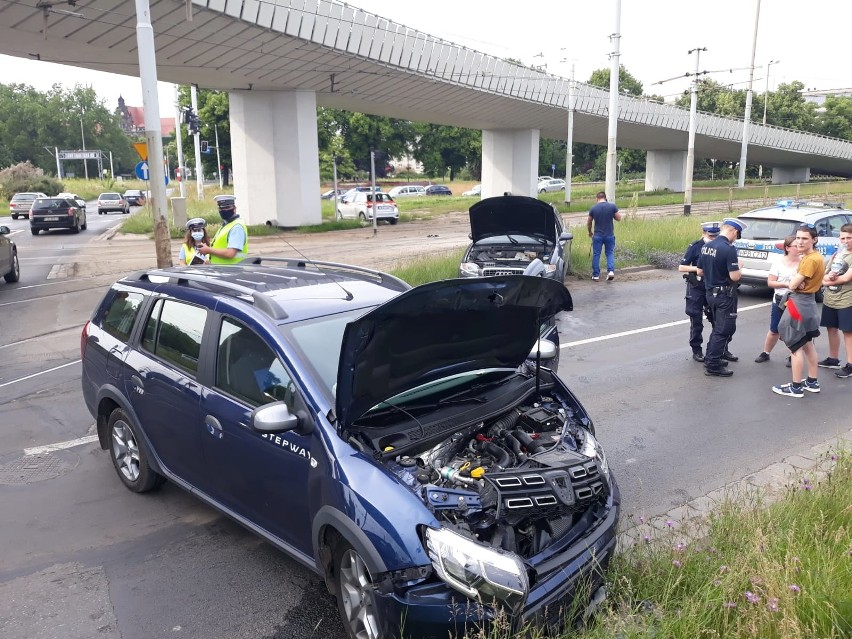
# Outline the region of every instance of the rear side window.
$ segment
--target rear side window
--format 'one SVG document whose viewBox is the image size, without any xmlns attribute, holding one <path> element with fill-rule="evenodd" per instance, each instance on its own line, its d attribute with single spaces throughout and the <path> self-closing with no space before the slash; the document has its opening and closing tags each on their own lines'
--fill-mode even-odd
<svg viewBox="0 0 852 639">
<path fill-rule="evenodd" d="M 102 326 L 103 330 L 118 339 L 125 342 L 129 341 L 131 331 L 143 301 L 142 294 L 118 291 L 105 312 Z"/>
<path fill-rule="evenodd" d="M 839 238 L 840 234 L 840 227 L 846 223 L 846 217 L 841 215 L 838 215 L 827 218 L 825 218 L 816 223 L 816 229 L 819 237 L 828 237 Z"/>
<path fill-rule="evenodd" d="M 747 224 L 746 228 L 742 231 L 742 238 L 751 240 L 774 239 L 782 239 L 790 235 L 795 235 L 797 228 L 801 222 L 790 220 L 778 220 L 740 217 Z"/>
<path fill-rule="evenodd" d="M 205 309 L 178 301 L 161 299 L 157 301 L 147 322 L 142 343 L 142 348 L 163 360 L 183 370 L 193 374 L 197 372 L 203 332 L 207 314 Z"/>
</svg>

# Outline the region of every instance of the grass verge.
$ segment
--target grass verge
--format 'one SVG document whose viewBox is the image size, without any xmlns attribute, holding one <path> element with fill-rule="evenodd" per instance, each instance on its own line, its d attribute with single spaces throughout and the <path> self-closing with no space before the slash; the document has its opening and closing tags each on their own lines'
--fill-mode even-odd
<svg viewBox="0 0 852 639">
<path fill-rule="evenodd" d="M 609 570 L 610 595 L 604 614 L 581 636 L 585 639 L 664 637 L 668 639 L 726 638 L 735 639 L 839 639 L 852 637 L 852 454 L 847 450 L 828 454 L 821 462 L 831 468 L 818 483 L 803 475 L 795 485 L 789 485 L 781 498 L 768 506 L 759 494 L 723 502 L 710 516 L 706 535 L 697 541 L 671 533 L 646 539 L 614 558 Z"/>
</svg>

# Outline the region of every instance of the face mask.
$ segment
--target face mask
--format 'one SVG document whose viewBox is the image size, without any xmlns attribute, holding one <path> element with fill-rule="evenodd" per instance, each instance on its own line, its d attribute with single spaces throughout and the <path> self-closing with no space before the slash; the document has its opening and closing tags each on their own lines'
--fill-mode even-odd
<svg viewBox="0 0 852 639">
<path fill-rule="evenodd" d="M 200 241 L 202 240 L 204 236 L 204 232 L 202 231 L 194 231 L 191 233 L 191 237 L 196 241 Z"/>
<path fill-rule="evenodd" d="M 225 223 L 229 222 L 237 214 L 233 208 L 229 210 L 220 210 L 219 212 L 220 216 Z"/>
</svg>

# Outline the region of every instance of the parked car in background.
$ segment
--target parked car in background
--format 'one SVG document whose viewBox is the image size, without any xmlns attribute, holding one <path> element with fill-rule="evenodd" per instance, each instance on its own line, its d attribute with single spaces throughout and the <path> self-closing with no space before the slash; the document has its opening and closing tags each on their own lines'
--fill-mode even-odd
<svg viewBox="0 0 852 639">
<path fill-rule="evenodd" d="M 482 186 L 481 184 L 477 184 L 469 190 L 462 193 L 463 196 L 481 196 Z"/>
<path fill-rule="evenodd" d="M 365 223 L 373 219 L 375 209 L 376 221 L 386 221 L 393 225 L 397 224 L 399 219 L 399 211 L 397 205 L 387 193 L 378 193 L 356 192 L 348 199 L 338 200 L 336 219 L 340 220 L 345 219 L 359 219 Z"/>
<path fill-rule="evenodd" d="M 565 180 L 553 178 L 547 178 L 538 182 L 537 187 L 538 193 L 564 191 L 566 187 L 566 183 Z"/>
<path fill-rule="evenodd" d="M 98 215 L 107 214 L 112 211 L 118 211 L 125 214 L 129 214 L 130 210 L 130 205 L 126 199 L 121 194 L 113 192 L 100 193 L 97 202 Z"/>
<path fill-rule="evenodd" d="M 420 196 L 426 195 L 426 188 L 420 185 L 404 185 L 395 187 L 389 190 L 388 194 L 393 198 L 403 197 Z"/>
<path fill-rule="evenodd" d="M 129 189 L 125 191 L 123 196 L 124 198 L 130 206 L 144 206 L 147 200 L 146 194 L 141 190 L 133 189 Z"/>
<path fill-rule="evenodd" d="M 852 211 L 844 209 L 842 203 L 831 203 L 811 201 L 779 200 L 775 205 L 750 211 L 737 217 L 746 224 L 740 239 L 733 241 L 742 262 L 740 283 L 765 287 L 771 266 L 783 258 L 783 240 L 790 235 L 795 235 L 798 226 L 803 223 L 814 225 L 818 236 L 815 249 L 821 253 L 827 263 L 839 245 L 840 227 L 847 223 L 852 223 Z"/>
<path fill-rule="evenodd" d="M 356 186 L 345 191 L 342 197 L 343 200 L 349 200 L 357 193 L 369 193 L 373 192 L 373 186 Z M 376 186 L 375 189 L 376 192 L 381 192 L 382 190 L 380 186 Z"/>
<path fill-rule="evenodd" d="M 335 189 L 331 189 L 321 194 L 321 200 L 327 200 L 334 199 L 335 195 Z M 341 188 L 337 189 L 337 193 L 338 199 L 347 191 Z"/>
<path fill-rule="evenodd" d="M 85 209 L 86 203 L 84 199 L 78 195 L 73 193 L 68 192 L 64 192 L 56 195 L 57 198 L 73 199 L 77 204 Z"/>
<path fill-rule="evenodd" d="M 49 196 L 41 192 L 21 192 L 13 195 L 9 205 L 11 218 L 15 221 L 19 217 L 27 218 L 32 204 L 36 198 L 44 198 Z"/>
<path fill-rule="evenodd" d="M 426 195 L 431 196 L 453 196 L 452 192 L 447 186 L 443 185 L 430 185 L 426 187 Z"/>
<path fill-rule="evenodd" d="M 85 201 L 82 207 L 76 199 L 54 197 L 52 198 L 38 198 L 34 201 L 30 210 L 30 228 L 32 235 L 38 235 L 40 231 L 60 228 L 69 229 L 74 233 L 87 229 L 87 223 Z"/>
<path fill-rule="evenodd" d="M 11 229 L 7 226 L 0 226 L 0 274 L 7 283 L 14 283 L 20 280 L 20 268 L 16 244 L 7 236 L 11 234 Z"/>
<path fill-rule="evenodd" d="M 315 262 L 300 258 L 254 258 L 251 264 L 148 270 L 124 277 L 108 290 L 81 334 L 82 395 L 119 480 L 131 492 L 145 493 L 169 480 L 235 520 L 319 576 L 336 597 L 346 637 L 367 639 L 463 636 L 506 622 L 506 636 L 522 635 L 534 623 L 558 629 L 587 613 L 604 594 L 604 574 L 615 548 L 621 496 L 589 413 L 548 364 L 556 349 L 539 341 L 539 322 L 573 306 L 566 286 L 548 279 L 516 276 L 434 282 L 413 289 L 393 276 L 353 266 Z"/>
</svg>

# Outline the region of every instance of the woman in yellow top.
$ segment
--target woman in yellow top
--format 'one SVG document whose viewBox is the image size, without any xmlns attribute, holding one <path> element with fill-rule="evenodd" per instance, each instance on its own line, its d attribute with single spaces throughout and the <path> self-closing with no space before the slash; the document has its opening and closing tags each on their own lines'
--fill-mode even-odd
<svg viewBox="0 0 852 639">
<path fill-rule="evenodd" d="M 187 222 L 184 242 L 180 249 L 179 260 L 180 265 L 196 265 L 207 264 L 210 256 L 204 255 L 199 251 L 201 247 L 210 245 L 210 238 L 206 229 L 206 221 L 202 218 L 192 218 Z"/>
<path fill-rule="evenodd" d="M 823 255 L 814 249 L 817 242 L 817 232 L 812 224 L 801 224 L 796 231 L 796 244 L 802 255 L 796 274 L 791 277 L 788 287 L 791 292 L 783 315 L 779 325 L 779 334 L 791 352 L 792 381 L 788 384 L 772 386 L 773 393 L 792 398 L 802 398 L 805 391 L 816 393 L 820 392 L 820 386 L 817 379 L 818 365 L 818 357 L 813 339 L 819 335 L 820 313 L 814 296 L 821 288 L 825 269 Z M 808 375 L 804 378 L 805 367 Z"/>
</svg>

